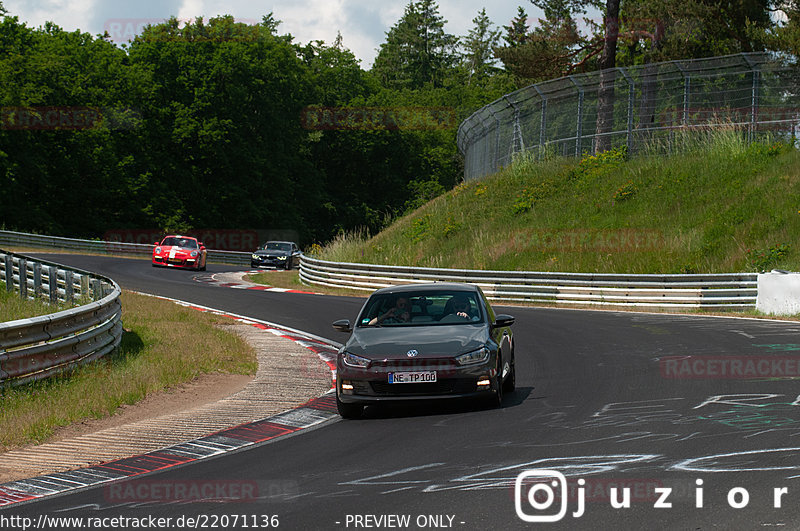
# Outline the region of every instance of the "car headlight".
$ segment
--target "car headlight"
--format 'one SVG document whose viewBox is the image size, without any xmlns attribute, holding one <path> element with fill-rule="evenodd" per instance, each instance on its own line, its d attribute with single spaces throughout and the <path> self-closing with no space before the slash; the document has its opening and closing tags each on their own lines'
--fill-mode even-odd
<svg viewBox="0 0 800 531">
<path fill-rule="evenodd" d="M 160 255 L 162 252 L 162 248 L 160 247 L 156 247 L 155 250 L 155 254 Z"/>
<path fill-rule="evenodd" d="M 280 260 L 285 260 L 288 258 L 285 256 L 278 256 L 277 259 Z"/>
<path fill-rule="evenodd" d="M 251 258 L 255 260 L 259 259 L 259 255 L 255 254 L 253 254 L 252 253 Z"/>
<path fill-rule="evenodd" d="M 191 257 L 196 257 L 198 256 L 198 252 L 197 250 L 193 250 L 191 253 Z"/>
<path fill-rule="evenodd" d="M 366 358 L 354 355 L 348 352 L 344 352 L 342 357 L 344 364 L 353 367 L 363 368 L 367 368 L 370 364 L 370 360 Z"/>
<path fill-rule="evenodd" d="M 486 362 L 489 358 L 490 350 L 486 347 L 481 347 L 481 348 L 455 357 L 455 359 L 459 365 L 468 365 Z"/>
</svg>

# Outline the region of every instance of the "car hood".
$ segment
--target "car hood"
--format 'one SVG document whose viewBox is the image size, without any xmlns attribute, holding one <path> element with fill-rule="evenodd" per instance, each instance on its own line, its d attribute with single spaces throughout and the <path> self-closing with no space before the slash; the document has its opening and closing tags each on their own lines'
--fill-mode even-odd
<svg viewBox="0 0 800 531">
<path fill-rule="evenodd" d="M 457 325 L 446 325 L 379 327 L 357 327 L 344 347 L 348 352 L 371 359 L 408 359 L 407 352 L 412 349 L 419 351 L 418 357 L 450 357 L 474 350 L 486 344 L 488 337 L 486 324 L 459 324 Z"/>
<path fill-rule="evenodd" d="M 278 250 L 265 250 L 256 250 L 253 254 L 260 256 L 288 256 L 290 253 L 286 251 Z"/>
<path fill-rule="evenodd" d="M 188 254 L 198 249 L 193 249 L 176 246 L 157 246 L 162 248 L 162 253 L 168 253 L 173 250 L 177 253 L 184 253 Z"/>
</svg>

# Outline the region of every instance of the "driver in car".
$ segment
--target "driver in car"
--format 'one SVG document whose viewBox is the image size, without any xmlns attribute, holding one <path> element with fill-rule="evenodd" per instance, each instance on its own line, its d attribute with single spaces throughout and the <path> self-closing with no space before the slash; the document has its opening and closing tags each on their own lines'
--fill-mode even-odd
<svg viewBox="0 0 800 531">
<path fill-rule="evenodd" d="M 451 299 L 453 312 L 452 313 L 460 317 L 467 319 L 473 319 L 472 312 L 470 308 L 470 303 L 468 299 L 464 297 L 459 296 L 455 296 Z"/>
</svg>

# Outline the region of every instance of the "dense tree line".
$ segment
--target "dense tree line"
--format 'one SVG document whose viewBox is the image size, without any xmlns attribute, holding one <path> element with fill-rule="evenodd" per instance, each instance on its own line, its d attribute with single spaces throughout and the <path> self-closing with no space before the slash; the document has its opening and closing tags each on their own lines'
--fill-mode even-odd
<svg viewBox="0 0 800 531">
<path fill-rule="evenodd" d="M 504 94 L 529 83 L 573 72 L 612 66 L 769 48 L 797 54 L 797 0 L 737 0 L 722 4 L 708 0 L 689 0 L 680 4 L 650 0 L 531 0 L 545 15 L 532 24 L 523 6 L 509 25 L 497 27 L 482 9 L 466 36 L 450 35 L 435 0 L 411 0 L 400 20 L 388 31 L 371 70 L 365 70 L 341 41 L 300 44 L 279 31 L 280 23 L 269 13 L 258 25 L 244 25 L 227 16 L 181 24 L 175 18 L 147 28 L 129 44 L 119 47 L 107 37 L 65 31 L 52 23 L 32 29 L 0 7 L 0 227 L 78 237 L 97 237 L 115 228 L 158 228 L 172 232 L 195 228 L 295 229 L 303 244 L 326 240 L 339 231 L 362 227 L 376 232 L 393 217 L 453 187 L 461 179 L 462 163 L 455 144 L 456 127 L 468 114 Z M 607 21 L 579 31 L 577 18 L 590 9 L 600 9 Z M 324 120 L 343 107 L 362 111 L 362 121 L 329 123 Z M 779 7 L 786 16 L 777 23 L 769 14 Z"/>
</svg>

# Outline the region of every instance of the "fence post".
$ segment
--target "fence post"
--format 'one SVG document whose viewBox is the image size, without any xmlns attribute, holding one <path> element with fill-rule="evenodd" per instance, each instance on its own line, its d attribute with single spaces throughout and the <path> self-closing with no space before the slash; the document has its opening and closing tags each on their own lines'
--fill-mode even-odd
<svg viewBox="0 0 800 531">
<path fill-rule="evenodd" d="M 495 120 L 495 146 L 494 153 L 493 157 L 495 161 L 495 166 L 499 166 L 499 154 L 500 132 L 500 126 L 501 122 L 494 110 L 490 106 L 489 110 Z"/>
<path fill-rule="evenodd" d="M 760 76 L 760 72 L 757 67 L 754 67 L 752 73 L 753 79 L 751 101 L 751 114 L 749 138 L 749 142 L 753 142 L 755 133 L 756 123 L 756 118 L 758 111 L 759 86 Z"/>
<path fill-rule="evenodd" d="M 540 109 L 541 107 L 540 124 L 539 147 L 540 160 L 542 157 L 543 151 L 546 142 L 547 112 L 547 103 L 548 101 L 543 92 L 539 88 L 536 84 L 533 87 L 539 95 L 541 102 Z"/>
<path fill-rule="evenodd" d="M 626 144 L 628 153 L 632 153 L 633 143 L 632 133 L 633 129 L 633 113 L 635 93 L 635 85 L 626 68 L 619 68 L 619 70 L 624 77 L 628 85 L 627 125 L 626 132 Z"/>
<path fill-rule="evenodd" d="M 582 124 L 583 116 L 584 94 L 584 88 L 576 81 L 574 76 L 568 76 L 569 78 L 579 91 L 577 113 L 578 115 L 577 120 L 576 137 L 575 156 L 580 157 L 582 142 Z"/>
</svg>

